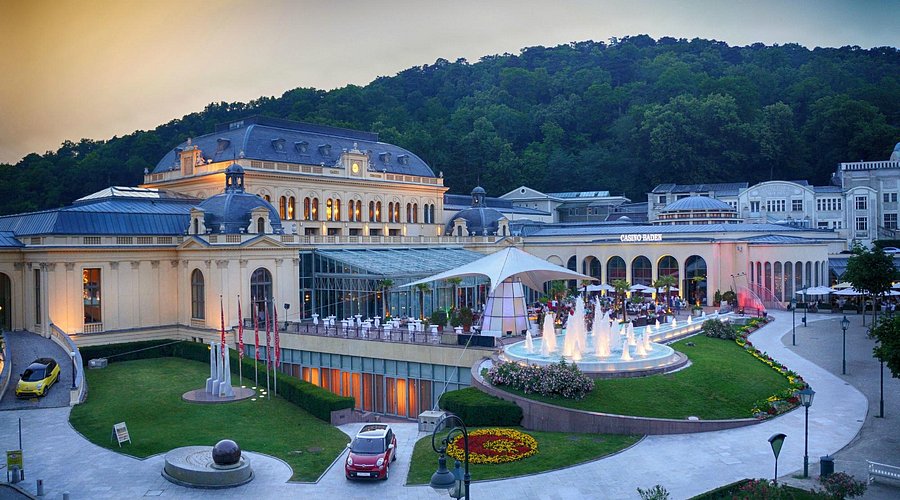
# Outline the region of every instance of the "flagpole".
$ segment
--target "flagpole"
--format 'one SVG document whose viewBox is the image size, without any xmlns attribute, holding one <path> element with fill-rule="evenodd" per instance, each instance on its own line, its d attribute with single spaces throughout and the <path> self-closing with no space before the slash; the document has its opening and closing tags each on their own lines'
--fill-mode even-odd
<svg viewBox="0 0 900 500">
<path fill-rule="evenodd" d="M 273 303 L 274 317 L 273 316 L 274 321 L 273 325 L 274 335 L 274 346 L 275 350 L 274 369 L 273 373 L 274 379 L 274 389 L 277 396 L 277 372 L 279 367 L 280 359 L 280 346 L 278 328 L 277 303 Z"/>
<path fill-rule="evenodd" d="M 267 385 L 266 398 L 270 398 L 269 373 L 271 362 L 270 339 L 270 322 L 268 306 L 268 301 L 267 297 L 264 303 L 265 317 L 266 348 L 266 381 Z"/>
<path fill-rule="evenodd" d="M 238 333 L 238 342 L 239 364 L 239 384 L 241 388 L 246 387 L 243 385 L 242 372 L 242 362 L 244 355 L 243 330 L 243 324 L 241 306 L 240 295 L 238 295 L 238 314 L 239 318 Z"/>
<path fill-rule="evenodd" d="M 255 377 L 255 384 L 253 389 L 257 390 L 259 386 L 258 379 L 259 349 L 259 339 L 258 316 L 258 304 L 254 299 L 252 303 L 252 309 L 254 329 L 254 353 L 255 361 L 254 365 Z"/>
</svg>

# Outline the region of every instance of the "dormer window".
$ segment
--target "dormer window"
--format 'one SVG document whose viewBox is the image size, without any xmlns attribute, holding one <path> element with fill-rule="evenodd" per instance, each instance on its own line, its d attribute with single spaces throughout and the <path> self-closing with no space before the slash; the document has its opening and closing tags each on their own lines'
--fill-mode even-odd
<svg viewBox="0 0 900 500">
<path fill-rule="evenodd" d="M 409 165 L 409 155 L 403 154 L 399 155 L 398 154 L 397 160 L 400 165 Z"/>
<path fill-rule="evenodd" d="M 307 154 L 308 150 L 309 143 L 305 141 L 301 141 L 297 142 L 294 142 L 294 146 L 295 150 L 296 151 L 301 154 Z"/>
<path fill-rule="evenodd" d="M 218 138 L 217 141 L 217 148 L 216 153 L 220 153 L 226 150 L 230 145 L 231 140 L 224 138 Z"/>
<path fill-rule="evenodd" d="M 382 163 L 387 164 L 385 165 L 390 164 L 391 158 L 391 153 L 389 152 L 383 152 L 379 154 L 379 158 Z"/>
<path fill-rule="evenodd" d="M 284 150 L 285 140 L 282 138 L 278 138 L 271 141 L 274 150 L 278 153 L 283 153 L 286 151 Z"/>
<path fill-rule="evenodd" d="M 322 144 L 318 146 L 318 150 L 320 155 L 325 157 L 329 157 L 331 154 L 331 145 L 329 144 Z"/>
</svg>

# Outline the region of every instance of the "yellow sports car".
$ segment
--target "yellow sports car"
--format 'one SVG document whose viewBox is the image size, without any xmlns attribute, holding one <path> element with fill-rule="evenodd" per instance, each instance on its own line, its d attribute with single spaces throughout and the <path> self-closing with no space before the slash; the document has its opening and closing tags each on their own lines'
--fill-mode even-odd
<svg viewBox="0 0 900 500">
<path fill-rule="evenodd" d="M 16 396 L 21 397 L 44 396 L 51 385 L 58 381 L 60 372 L 59 364 L 50 358 L 39 358 L 30 364 L 22 374 L 16 388 Z"/>
</svg>

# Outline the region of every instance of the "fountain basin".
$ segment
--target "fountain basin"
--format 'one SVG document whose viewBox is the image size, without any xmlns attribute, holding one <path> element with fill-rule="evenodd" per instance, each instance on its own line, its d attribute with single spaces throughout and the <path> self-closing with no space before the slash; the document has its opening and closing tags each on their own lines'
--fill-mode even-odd
<svg viewBox="0 0 900 500">
<path fill-rule="evenodd" d="M 563 359 L 568 363 L 575 363 L 581 371 L 589 375 L 594 374 L 606 374 L 620 372 L 643 372 L 673 369 L 681 365 L 686 360 L 669 346 L 650 342 L 651 348 L 644 357 L 638 357 L 635 353 L 635 347 L 630 348 L 630 353 L 633 359 L 629 361 L 620 360 L 622 354 L 621 345 L 612 348 L 610 357 L 598 357 L 593 354 L 593 338 L 588 339 L 587 353 L 583 354 L 580 360 L 575 360 L 558 352 L 545 356 L 540 354 L 543 338 L 533 339 L 534 347 L 534 353 L 529 353 L 525 347 L 525 342 L 518 342 L 505 347 L 502 357 L 509 361 L 513 361 L 544 366 L 557 363 Z M 557 345 L 562 345 L 564 335 L 557 335 Z"/>
<path fill-rule="evenodd" d="M 213 446 L 187 446 L 172 450 L 166 454 L 164 467 L 162 474 L 166 479 L 176 484 L 189 487 L 217 489 L 239 486 L 247 483 L 253 479 L 253 472 L 248 459 L 242 456 L 236 464 L 223 467 L 216 465 L 213 459 Z"/>
</svg>

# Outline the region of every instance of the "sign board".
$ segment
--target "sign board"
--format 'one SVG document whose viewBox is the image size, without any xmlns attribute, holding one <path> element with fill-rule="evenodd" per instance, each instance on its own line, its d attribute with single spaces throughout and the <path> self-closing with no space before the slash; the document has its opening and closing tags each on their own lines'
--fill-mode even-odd
<svg viewBox="0 0 900 500">
<path fill-rule="evenodd" d="M 11 469 L 12 467 L 17 466 L 20 470 L 23 469 L 23 457 L 22 450 L 8 450 L 6 453 L 6 461 L 7 469 Z"/>
<path fill-rule="evenodd" d="M 648 233 L 646 234 L 620 234 L 620 242 L 659 242 L 663 240 L 661 233 Z"/>
<path fill-rule="evenodd" d="M 784 440 L 786 437 L 786 435 L 782 433 L 772 435 L 769 439 L 769 441 L 776 459 L 778 458 L 783 445 Z"/>
<path fill-rule="evenodd" d="M 113 435 L 117 441 L 120 447 L 122 443 L 128 441 L 129 443 L 131 442 L 128 430 L 126 424 L 123 422 L 114 424 L 113 429 Z"/>
</svg>

